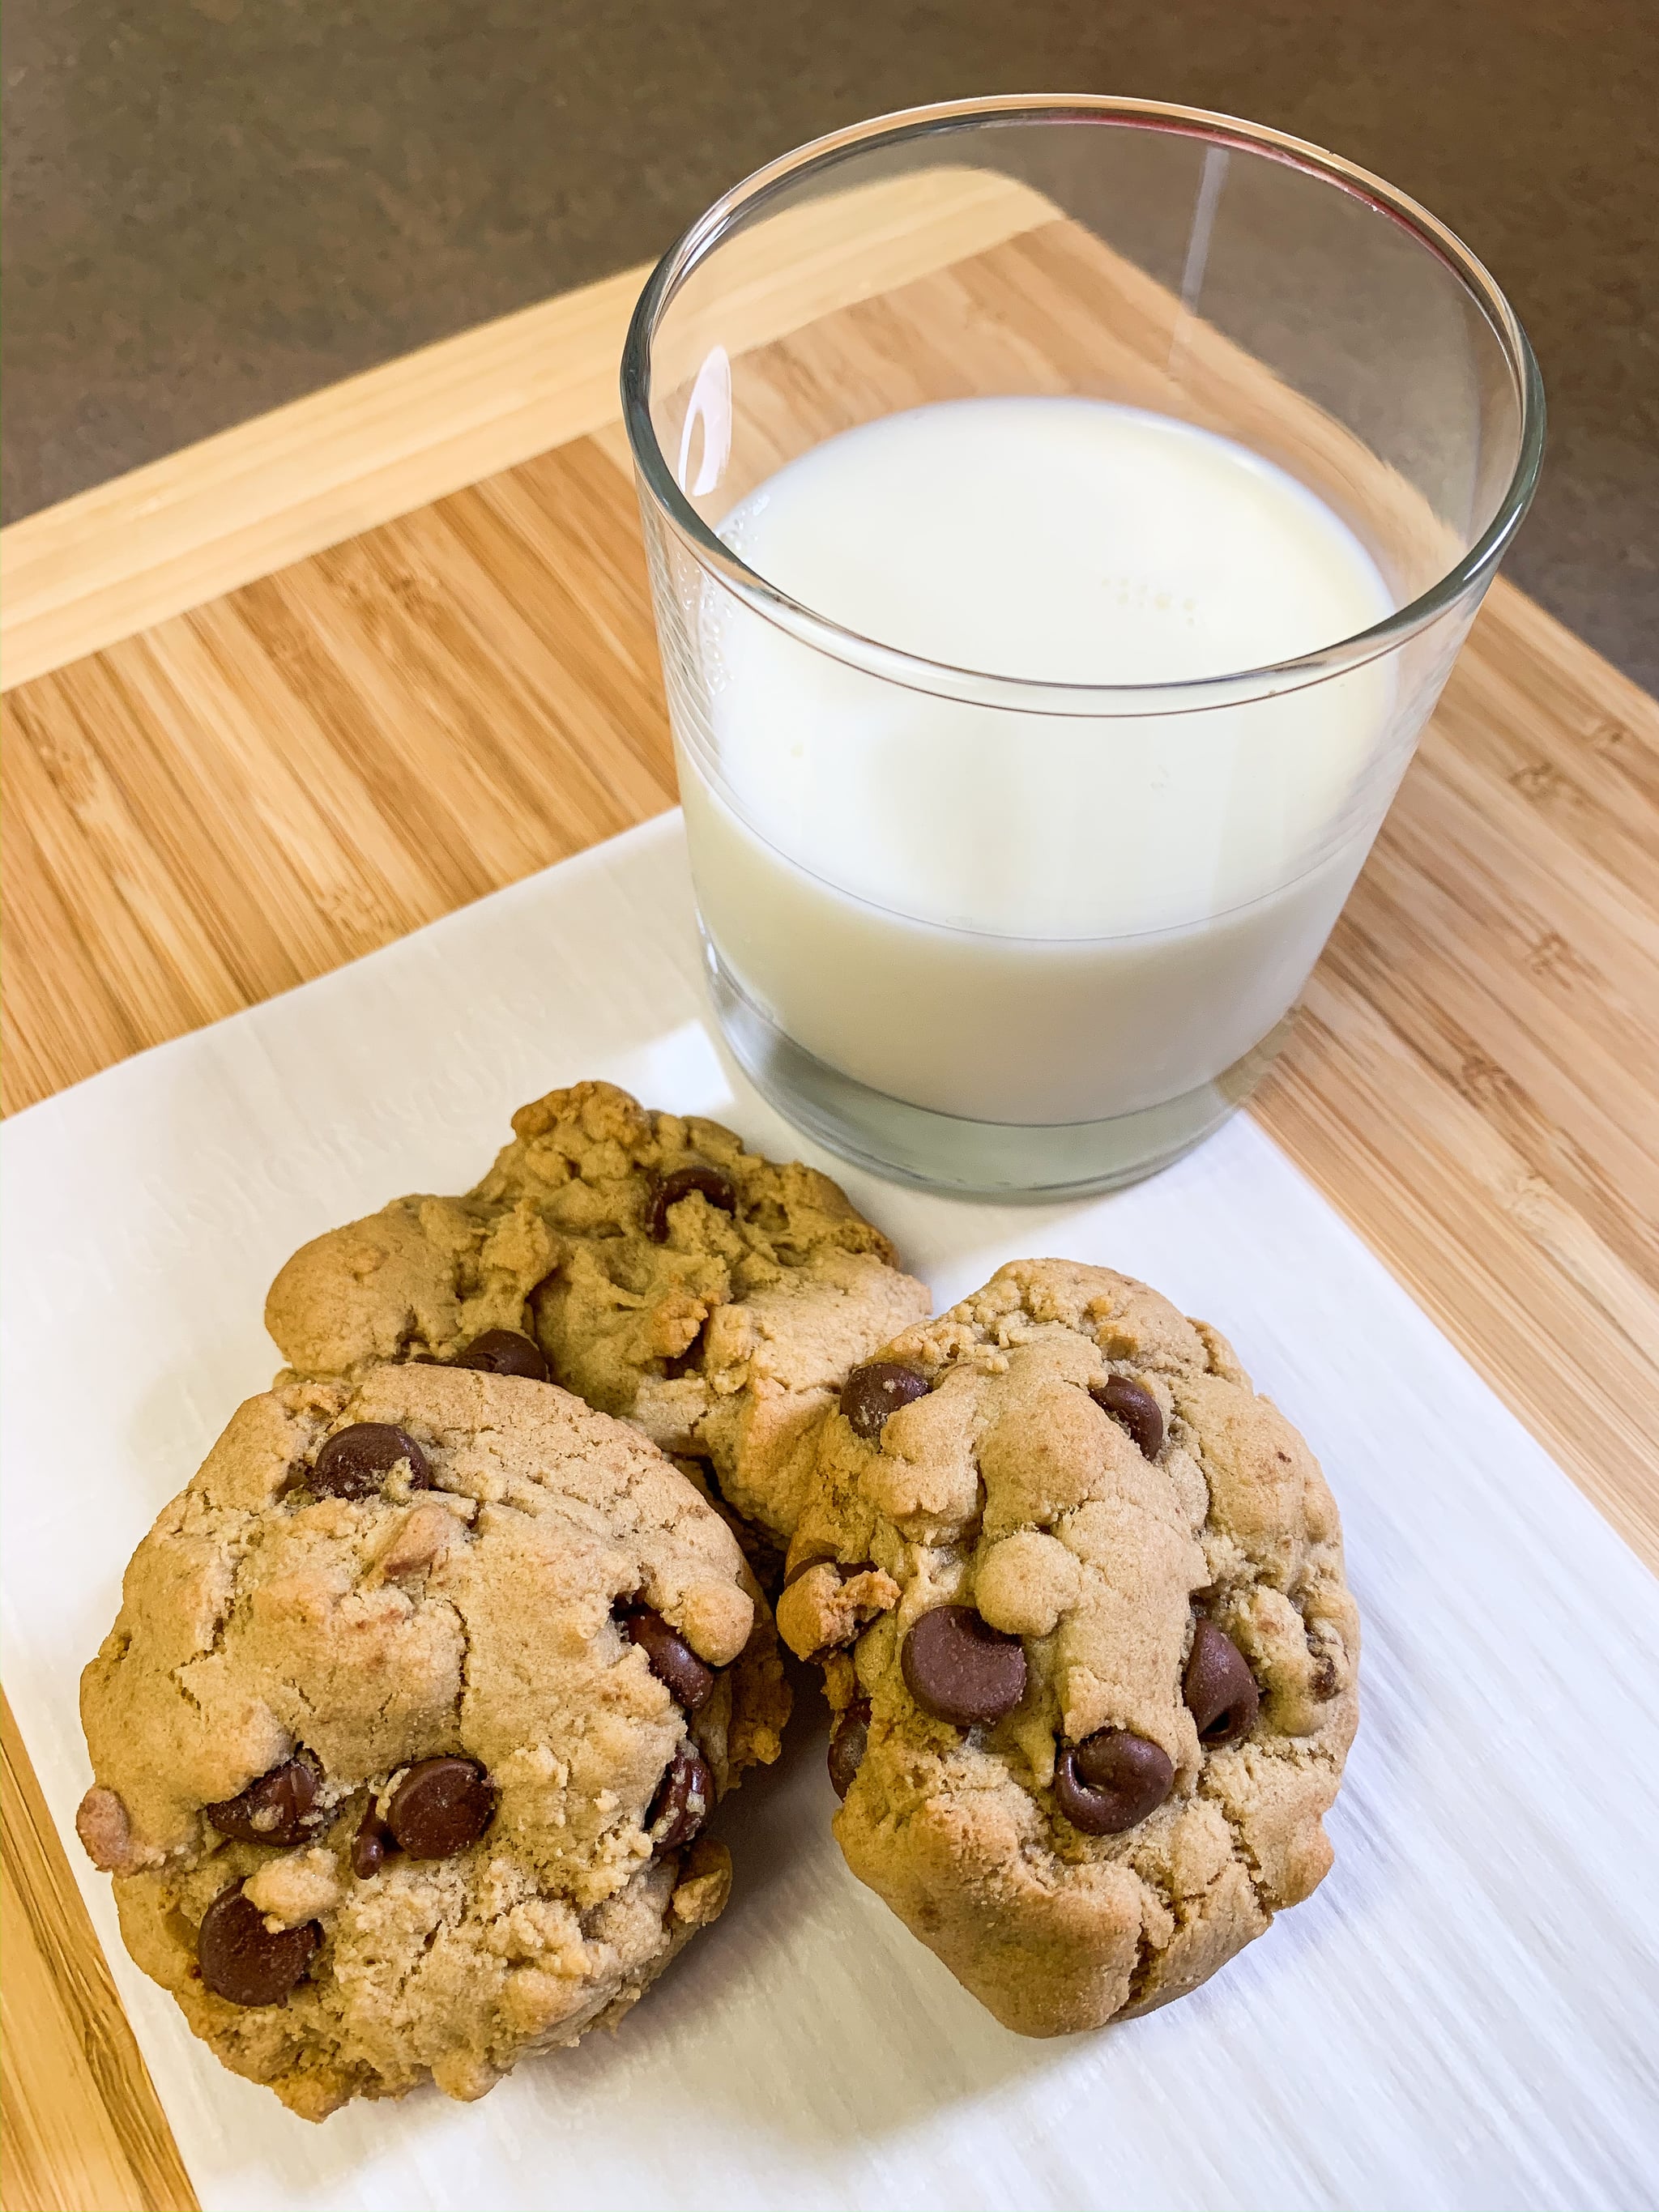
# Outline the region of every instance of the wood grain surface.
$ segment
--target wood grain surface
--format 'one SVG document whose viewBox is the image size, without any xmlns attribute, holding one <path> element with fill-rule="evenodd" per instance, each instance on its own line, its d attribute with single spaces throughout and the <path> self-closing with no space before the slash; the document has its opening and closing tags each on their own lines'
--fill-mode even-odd
<svg viewBox="0 0 1659 2212">
<path fill-rule="evenodd" d="M 14 685 L 612 421 L 618 413 L 617 365 L 629 317 L 649 268 L 643 265 L 533 307 L 317 392 L 0 531 L 0 683 Z M 797 208 L 741 240 L 731 343 L 758 344 L 823 313 L 954 262 L 1053 216 L 1051 204 L 1024 185 L 994 174 L 943 167 L 858 187 Z"/>
<path fill-rule="evenodd" d="M 4 1972 L 0 1982 L 0 2027 L 4 2063 L 0 2087 L 0 2197 L 9 2212 L 138 2212 L 138 2208 L 193 2209 L 197 2203 L 48 1814 L 7 1704 L 3 1709 L 3 1771 L 0 1773 L 0 1830 L 3 1841 Z"/>
<path fill-rule="evenodd" d="M 673 771 L 625 446 L 614 422 L 581 414 L 614 366 L 617 319 L 589 302 L 538 420 L 567 425 L 556 447 L 453 490 L 453 383 L 415 362 L 391 518 L 335 544 L 355 437 L 344 416 L 313 482 L 289 434 L 258 425 L 172 463 L 175 512 L 156 540 L 166 589 L 145 599 L 143 514 L 88 500 L 81 527 L 115 516 L 126 550 L 110 565 L 76 542 L 64 514 L 40 519 L 39 672 L 5 700 L 6 1107 L 15 1109 L 135 1052 L 315 975 L 672 804 Z M 1251 1109 L 1639 1552 L 1659 1563 L 1659 707 L 1514 592 L 1496 586 L 1311 988 L 1297 1036 Z M 187 2185 L 10 1726 L 5 1741 L 8 1920 L 8 2209 L 191 2203 Z M 1052 278 L 1056 238 L 994 195 L 976 208 L 918 207 L 913 252 L 896 215 L 878 283 L 823 234 L 821 258 L 771 312 L 759 276 L 750 338 L 794 381 L 867 345 L 893 284 L 908 285 L 908 340 L 1004 342 L 998 289 Z M 244 564 L 289 556 L 286 497 L 319 549 L 270 574 Z M 229 544 L 247 580 L 209 599 L 202 586 Z M 180 609 L 119 635 L 124 608 Z M 442 465 L 422 484 L 422 425 Z"/>
</svg>

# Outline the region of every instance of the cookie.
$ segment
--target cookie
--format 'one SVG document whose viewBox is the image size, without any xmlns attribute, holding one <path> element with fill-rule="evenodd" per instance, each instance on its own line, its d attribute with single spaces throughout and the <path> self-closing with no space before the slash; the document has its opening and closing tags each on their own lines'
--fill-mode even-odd
<svg viewBox="0 0 1659 2212">
<path fill-rule="evenodd" d="M 369 1363 L 400 1358 L 473 1359 L 526 1357 L 528 1339 L 557 1381 L 599 1409 L 635 1421 L 665 1449 L 708 1465 L 725 1503 L 781 1548 L 788 1542 L 812 1466 L 817 1431 L 848 1372 L 885 1340 L 928 1313 L 927 1289 L 896 1267 L 892 1249 L 828 1177 L 801 1164 L 775 1164 L 748 1152 L 733 1133 L 714 1121 L 648 1111 L 613 1085 L 589 1082 L 551 1093 L 514 1115 L 514 1137 L 477 1188 L 461 1198 L 411 1195 L 308 1244 L 284 1266 L 268 1295 L 266 1325 L 295 1372 L 309 1376 L 354 1376 Z"/>
<path fill-rule="evenodd" d="M 1194 1989 L 1320 1881 L 1332 1856 L 1322 1827 L 1357 1723 L 1358 1613 L 1345 1583 L 1338 1512 L 1318 1466 L 1297 1432 L 1251 1385 L 1224 1339 L 1140 1284 L 1099 1267 L 1042 1260 L 1013 1263 L 943 1317 L 905 1332 L 851 1376 L 822 1437 L 818 1477 L 793 1542 L 778 1627 L 798 1654 L 823 1662 L 835 1717 L 830 1769 L 843 1800 L 834 1828 L 848 1864 L 1006 2026 L 1030 2035 L 1056 2034 L 1147 2010 Z"/>
<path fill-rule="evenodd" d="M 127 1568 L 120 1617 L 82 1680 L 82 1714 L 95 1778 L 76 1822 L 94 1861 L 112 1874 L 125 1941 L 225 2063 L 314 2119 L 353 2097 L 398 2096 L 429 2076 L 453 2097 L 479 2096 L 520 2058 L 615 2023 L 727 1897 L 730 1856 L 703 1824 L 744 1767 L 775 1759 L 786 1700 L 769 1618 L 726 1525 L 643 1436 L 555 1387 L 524 1377 L 412 1364 L 370 1369 L 354 1382 L 295 1382 L 244 1403 L 188 1487 L 163 1510 Z"/>
</svg>

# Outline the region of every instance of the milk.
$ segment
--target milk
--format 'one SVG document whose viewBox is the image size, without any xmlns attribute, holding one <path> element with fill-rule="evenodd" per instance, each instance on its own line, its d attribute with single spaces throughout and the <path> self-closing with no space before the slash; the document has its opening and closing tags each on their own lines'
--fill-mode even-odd
<svg viewBox="0 0 1659 2212">
<path fill-rule="evenodd" d="M 828 1067 L 907 1104 L 981 1122 L 1059 1125 L 1132 1115 L 1212 1083 L 1271 1031 L 1292 1004 L 1342 904 L 1401 769 L 1409 735 L 1394 743 L 1392 678 L 1384 660 L 1270 698 L 1168 714 L 1169 693 L 1112 702 L 1111 714 L 1018 712 L 888 680 L 856 641 L 831 658 L 712 582 L 690 612 L 700 681 L 670 668 L 688 833 L 702 920 L 726 978 L 765 1019 Z M 1327 505 L 1262 457 L 1176 420 L 1085 398 L 1010 398 L 942 403 L 880 419 L 834 438 L 780 470 L 726 517 L 720 534 L 757 575 L 860 638 L 953 669 L 1068 685 L 1166 686 L 1268 665 L 1358 634 L 1392 611 L 1390 593 L 1359 541 Z"/>
</svg>

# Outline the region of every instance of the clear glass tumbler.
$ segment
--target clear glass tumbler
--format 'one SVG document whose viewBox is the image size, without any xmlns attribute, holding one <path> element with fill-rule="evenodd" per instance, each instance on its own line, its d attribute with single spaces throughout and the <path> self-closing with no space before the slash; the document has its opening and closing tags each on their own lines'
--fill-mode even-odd
<svg viewBox="0 0 1659 2212">
<path fill-rule="evenodd" d="M 734 1055 L 784 1114 L 842 1155 L 921 1185 L 1009 1196 L 1102 1189 L 1152 1171 L 1199 1141 L 1246 1097 L 1271 1060 L 1535 482 L 1544 436 L 1540 377 L 1514 313 L 1468 250 L 1420 207 L 1338 157 L 1258 126 L 1171 106 L 1103 98 L 1030 96 L 920 109 L 837 133 L 763 169 L 708 210 L 653 272 L 633 318 L 622 372 L 713 1003 Z"/>
</svg>

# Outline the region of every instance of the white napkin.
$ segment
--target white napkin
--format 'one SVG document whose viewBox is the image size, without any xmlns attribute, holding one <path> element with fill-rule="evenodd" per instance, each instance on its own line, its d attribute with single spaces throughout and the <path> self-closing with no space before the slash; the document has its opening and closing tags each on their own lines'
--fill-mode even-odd
<svg viewBox="0 0 1659 2212">
<path fill-rule="evenodd" d="M 466 909 L 337 974 L 127 1063 L 15 1118 L 3 1130 L 4 1668 L 13 1705 L 192 2179 L 207 2209 L 815 2208 L 1640 2207 L 1659 2174 L 1659 1593 L 1650 1574 L 1302 1176 L 1247 1118 L 1157 1180 L 1108 1199 L 1037 1210 L 957 1203 L 890 1188 L 814 1152 L 722 1060 L 702 996 L 679 821 L 670 816 Z M 557 1083 L 608 1075 L 655 1104 L 717 1114 L 769 1152 L 822 1159 L 946 1303 L 1014 1255 L 1069 1254 L 1139 1273 L 1222 1329 L 1320 1454 L 1340 1501 L 1365 1632 L 1361 1732 L 1330 1826 L 1337 1862 L 1324 1887 L 1200 1993 L 1135 2025 L 1048 2044 L 1000 2029 L 844 1869 L 832 1840 L 819 1717 L 805 1715 L 781 1769 L 750 1779 L 720 1816 L 738 1863 L 732 1905 L 619 2031 L 520 2070 L 474 2107 L 428 2093 L 308 2125 L 222 2069 L 121 1949 L 107 1882 L 83 1860 L 70 1824 L 89 1775 L 75 1713 L 77 1674 L 114 1616 L 123 1564 L 159 1506 L 186 1480 L 240 1397 L 263 1388 L 277 1362 L 259 1321 L 266 1282 L 300 1242 L 404 1190 L 463 1188 L 483 1170 L 515 1105 Z"/>
</svg>

